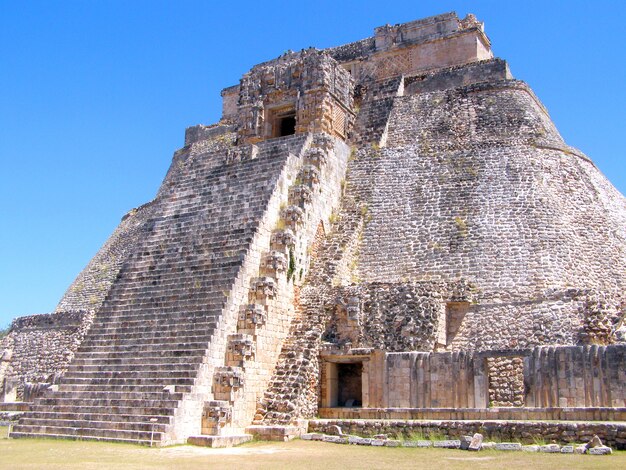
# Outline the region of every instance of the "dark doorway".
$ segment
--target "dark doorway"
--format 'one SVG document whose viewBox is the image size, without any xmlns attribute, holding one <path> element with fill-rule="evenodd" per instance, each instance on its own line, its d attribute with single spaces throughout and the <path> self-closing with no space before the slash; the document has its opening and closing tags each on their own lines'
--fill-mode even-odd
<svg viewBox="0 0 626 470">
<path fill-rule="evenodd" d="M 290 116 L 286 116 L 279 119 L 279 133 L 278 137 L 281 137 L 295 134 L 296 120 L 294 115 Z"/>
<path fill-rule="evenodd" d="M 337 364 L 338 394 L 338 400 L 337 405 L 340 407 L 362 407 L 362 363 L 341 363 Z"/>
</svg>

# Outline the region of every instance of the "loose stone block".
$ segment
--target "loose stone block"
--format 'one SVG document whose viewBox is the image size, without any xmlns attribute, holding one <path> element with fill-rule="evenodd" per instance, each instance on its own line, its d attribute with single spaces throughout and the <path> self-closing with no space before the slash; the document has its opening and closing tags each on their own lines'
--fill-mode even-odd
<svg viewBox="0 0 626 470">
<path fill-rule="evenodd" d="M 540 452 L 549 453 L 559 453 L 560 451 L 560 446 L 557 444 L 549 444 L 547 445 L 542 445 L 539 450 Z"/>
<path fill-rule="evenodd" d="M 519 443 L 496 443 L 495 448 L 497 449 L 495 450 L 506 451 L 519 451 L 522 449 L 522 445 Z"/>
<path fill-rule="evenodd" d="M 461 440 L 438 440 L 433 442 L 433 447 L 440 448 L 459 449 L 461 444 Z"/>
<path fill-rule="evenodd" d="M 538 445 L 526 445 L 522 446 L 522 451 L 527 452 L 539 452 L 540 448 L 540 446 Z"/>
<path fill-rule="evenodd" d="M 347 444 L 348 442 L 348 438 L 339 436 L 334 436 L 326 435 L 323 437 L 323 441 L 326 442 L 334 443 L 339 444 Z"/>
<path fill-rule="evenodd" d="M 593 455 L 608 455 L 612 454 L 612 450 L 610 447 L 606 446 L 597 446 L 599 447 L 595 447 L 588 449 L 588 454 Z"/>
<path fill-rule="evenodd" d="M 579 445 L 574 448 L 574 453 L 577 454 L 585 454 L 587 451 L 587 446 L 585 445 Z"/>
<path fill-rule="evenodd" d="M 561 446 L 560 452 L 566 454 L 570 454 L 574 453 L 574 446 L 572 445 Z"/>
<path fill-rule="evenodd" d="M 403 441 L 402 443 L 402 447 L 409 447 L 413 448 L 418 447 L 418 441 Z"/>
<path fill-rule="evenodd" d="M 483 442 L 483 435 L 479 433 L 475 433 L 472 437 L 470 441 L 468 446 L 468 450 L 473 451 L 477 451 L 481 450 Z"/>
<path fill-rule="evenodd" d="M 386 440 L 384 445 L 388 447 L 399 447 L 401 446 L 401 442 L 397 440 L 388 439 L 390 440 Z"/>
</svg>

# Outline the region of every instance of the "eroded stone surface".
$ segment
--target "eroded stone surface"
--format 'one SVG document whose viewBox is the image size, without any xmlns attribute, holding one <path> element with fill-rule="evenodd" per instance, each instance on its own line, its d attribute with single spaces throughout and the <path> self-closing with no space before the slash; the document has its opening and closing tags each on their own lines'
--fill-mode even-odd
<svg viewBox="0 0 626 470">
<path fill-rule="evenodd" d="M 19 399 L 48 390 L 27 419 L 59 419 L 61 412 L 44 415 L 52 407 L 82 406 L 104 421 L 125 409 L 142 410 L 115 429 L 97 429 L 71 410 L 59 427 L 81 437 L 176 443 L 197 432 L 200 420 L 205 431 L 240 435 L 253 419 L 270 438 L 288 439 L 302 432 L 301 418 L 315 416 L 321 407 L 347 407 L 485 409 L 490 406 L 553 409 L 626 406 L 625 370 L 624 325 L 626 254 L 626 202 L 584 154 L 566 145 L 542 105 L 527 84 L 513 79 L 505 61 L 493 58 L 482 23 L 470 14 L 464 20 L 451 13 L 402 24 L 377 27 L 373 37 L 332 49 L 292 51 L 251 68 L 236 86 L 223 89 L 223 119 L 217 124 L 190 127 L 154 201 L 129 212 L 109 240 L 70 287 L 52 316 L 17 320 L 1 345 L 0 390 L 4 398 Z M 582 431 L 526 420 L 527 435 L 557 435 L 572 444 Z M 16 426 L 16 437 L 42 432 L 43 427 L 23 423 Z M 515 439 L 513 427 L 495 427 L 507 439 Z M 462 423 L 451 437 L 477 432 Z M 372 439 L 370 445 L 397 445 L 396 439 Z M 605 433 L 612 443 L 624 444 L 625 435 Z M 331 442 L 348 442 L 350 437 L 332 436 Z"/>
</svg>

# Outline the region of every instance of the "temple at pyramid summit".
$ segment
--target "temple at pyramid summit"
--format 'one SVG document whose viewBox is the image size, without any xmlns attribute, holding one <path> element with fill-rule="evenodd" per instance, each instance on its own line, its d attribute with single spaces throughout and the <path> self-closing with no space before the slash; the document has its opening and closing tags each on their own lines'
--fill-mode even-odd
<svg viewBox="0 0 626 470">
<path fill-rule="evenodd" d="M 213 446 L 232 445 L 256 438 L 284 440 L 337 426 L 360 435 L 401 432 L 434 433 L 451 437 L 482 431 L 492 437 L 553 440 L 565 444 L 596 434 L 615 448 L 626 448 L 626 201 L 587 156 L 564 142 L 541 102 L 526 83 L 513 77 L 505 60 L 494 57 L 483 24 L 474 16 L 448 13 L 412 22 L 375 28 L 371 37 L 337 47 L 289 52 L 247 70 L 238 84 L 222 89 L 223 115 L 217 124 L 190 126 L 154 199 L 128 212 L 107 241 L 69 287 L 54 312 L 17 318 L 0 344 L 0 411 L 15 418 L 11 436 L 106 440 L 161 445 L 192 443 Z"/>
</svg>

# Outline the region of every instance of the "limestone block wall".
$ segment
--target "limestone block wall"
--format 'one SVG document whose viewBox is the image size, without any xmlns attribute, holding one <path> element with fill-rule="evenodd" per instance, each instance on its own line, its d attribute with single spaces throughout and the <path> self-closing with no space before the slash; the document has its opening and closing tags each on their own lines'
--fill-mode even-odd
<svg viewBox="0 0 626 470">
<path fill-rule="evenodd" d="M 320 419 L 309 421 L 309 432 L 319 432 L 332 434 L 332 426 L 340 426 L 343 432 L 347 434 L 369 437 L 382 433 L 399 438 L 410 438 L 416 434 L 432 439 L 439 439 L 442 433 L 450 439 L 458 439 L 463 436 L 481 433 L 488 440 L 494 440 L 502 442 L 522 442 L 526 444 L 534 444 L 536 440 L 555 441 L 564 445 L 589 442 L 597 434 L 604 443 L 616 449 L 626 449 L 626 425 L 622 423 L 607 424 L 599 423 L 554 422 L 537 420 L 518 420 L 501 421 L 488 419 L 433 421 L 397 419 L 358 419 L 350 420 Z"/>
<path fill-rule="evenodd" d="M 2 362 L 0 366 L 0 397 L 0 401 L 21 401 L 24 397 L 25 383 L 56 383 L 58 379 L 65 371 L 93 321 L 94 312 L 86 311 L 64 311 L 53 313 L 20 317 L 13 321 L 9 332 L 2 342 Z"/>
<path fill-rule="evenodd" d="M 222 113 L 222 120 L 232 120 L 236 119 L 237 112 L 238 108 L 239 90 L 239 86 L 235 85 L 222 90 L 221 95 L 223 100 Z"/>
<path fill-rule="evenodd" d="M 626 347 L 622 345 L 610 346 L 560 347 L 542 347 L 534 349 L 530 355 L 524 357 L 524 378 L 526 390 L 525 402 L 527 406 L 542 407 L 595 407 L 599 406 L 616 407 L 626 407 Z"/>
<path fill-rule="evenodd" d="M 402 353 L 382 353 L 375 356 L 368 364 L 369 372 L 369 407 L 399 408 L 487 408 L 487 380 L 485 359 L 472 353 L 438 353 L 404 352 Z"/>
<path fill-rule="evenodd" d="M 524 405 L 524 366 L 522 357 L 515 356 L 511 357 L 488 357 L 486 367 L 487 367 L 489 398 L 489 405 L 496 407 L 502 406 L 504 407 L 517 406 L 519 407 Z"/>
<path fill-rule="evenodd" d="M 626 346 L 621 345 L 605 346 L 548 346 L 525 350 L 478 352 L 374 352 L 362 363 L 368 382 L 363 384 L 364 407 L 377 408 L 474 408 L 503 407 L 556 408 L 595 407 L 622 408 L 626 406 Z M 326 400 L 322 393 L 321 400 Z"/>
<path fill-rule="evenodd" d="M 386 25 L 375 29 L 375 37 L 354 43 L 329 49 L 332 56 L 343 64 L 359 83 L 403 75 L 407 75 L 426 70 L 459 65 L 492 58 L 490 43 L 483 31 L 483 25 L 471 15 L 461 21 L 454 12 L 399 25 Z"/>
<path fill-rule="evenodd" d="M 354 277 L 363 282 L 466 278 L 479 292 L 449 349 L 478 349 L 531 347 L 543 344 L 579 344 L 585 331 L 592 331 L 597 322 L 586 320 L 594 308 L 584 306 L 592 290 L 607 301 L 599 303 L 599 317 L 611 317 L 604 334 L 619 322 L 619 291 L 623 288 L 626 263 L 626 201 L 584 155 L 565 146 L 542 106 L 523 83 L 507 80 L 393 98 L 393 108 L 389 118 L 386 147 L 359 149 L 349 166 L 344 202 L 347 209 L 356 205 L 368 215 L 361 229 L 358 253 L 352 257 Z"/>
<path fill-rule="evenodd" d="M 467 302 L 471 301 L 471 288 L 465 283 L 377 283 L 332 287 L 321 266 L 334 259 L 332 248 L 338 241 L 332 234 L 325 241 L 320 251 L 320 257 L 314 261 L 310 278 L 300 292 L 298 307 L 298 319 L 294 323 L 280 355 L 275 373 L 261 402 L 256 421 L 266 423 L 287 423 L 298 417 L 310 417 L 316 414 L 326 386 L 325 371 L 320 362 L 338 362 L 362 362 L 353 358 L 356 354 L 368 356 L 372 350 L 382 351 L 431 350 L 439 339 L 441 323 L 445 323 L 446 301 Z M 379 359 L 364 359 L 363 374 L 369 376 L 370 388 L 364 389 L 363 402 L 366 407 L 370 396 L 374 402 L 381 399 L 383 378 L 380 374 L 383 367 L 381 356 L 374 356 Z"/>
<path fill-rule="evenodd" d="M 405 77 L 405 95 L 412 95 L 425 92 L 430 92 L 455 88 L 483 82 L 505 80 L 510 80 L 512 77 L 507 64 L 504 60 L 496 58 L 448 68 L 446 69 L 438 69 L 432 72 L 412 75 Z"/>
<path fill-rule="evenodd" d="M 332 314 L 327 324 L 322 340 L 336 348 L 371 348 L 387 351 L 429 351 L 434 349 L 439 339 L 441 323 L 445 323 L 446 303 L 453 300 L 470 302 L 471 296 L 471 288 L 462 282 L 451 284 L 430 282 L 412 283 L 389 283 L 375 282 L 342 287 L 336 287 L 331 290 L 332 300 L 328 304 Z"/>
</svg>

